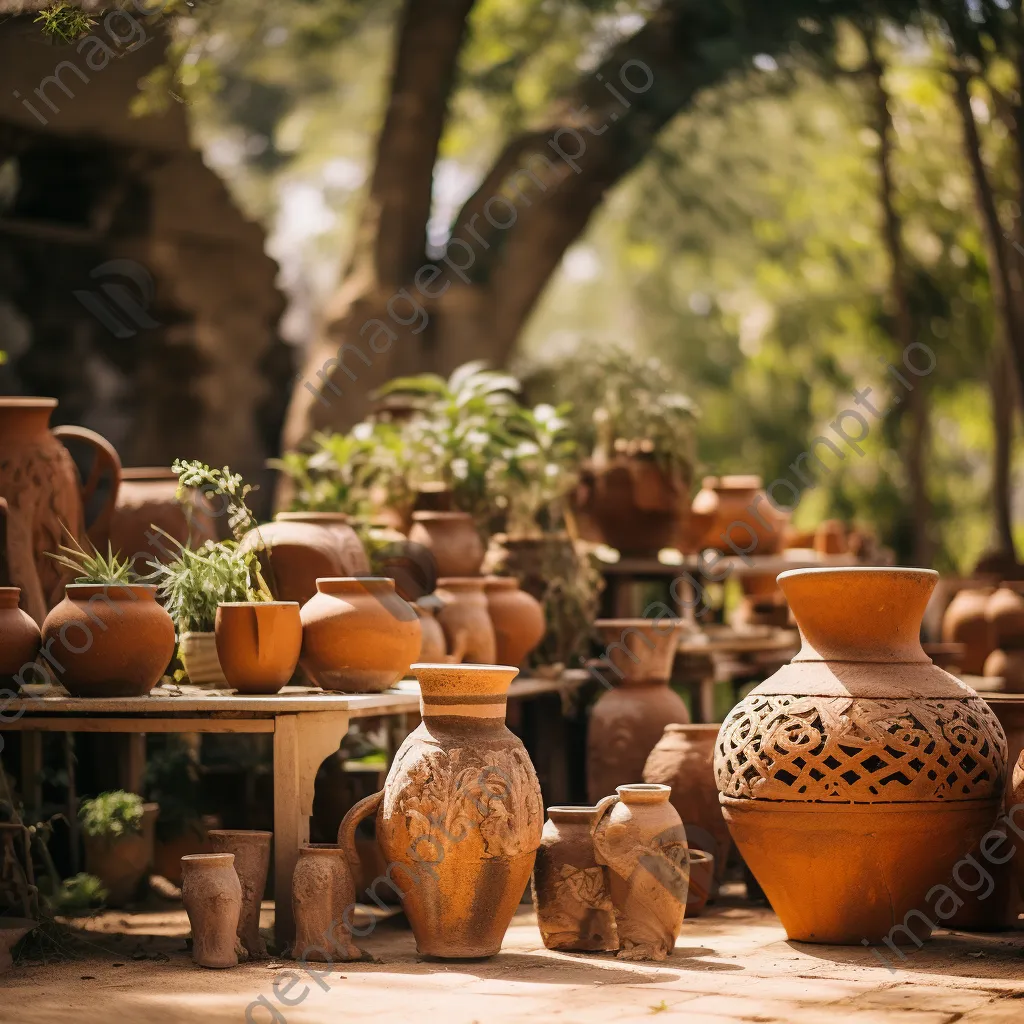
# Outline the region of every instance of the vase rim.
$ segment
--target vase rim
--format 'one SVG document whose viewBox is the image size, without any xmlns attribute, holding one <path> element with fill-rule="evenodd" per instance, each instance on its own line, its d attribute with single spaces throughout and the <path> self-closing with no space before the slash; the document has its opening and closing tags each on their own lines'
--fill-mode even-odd
<svg viewBox="0 0 1024 1024">
<path fill-rule="evenodd" d="M 660 803 L 668 800 L 671 793 L 671 787 L 662 784 L 652 783 L 633 783 L 616 787 L 616 793 L 621 801 L 628 804 L 647 804 Z"/>
<path fill-rule="evenodd" d="M 0 588 L 0 601 L 13 601 L 14 605 L 18 603 L 20 599 L 21 588 L 14 586 L 4 586 Z"/>
<path fill-rule="evenodd" d="M 294 522 L 298 521 L 317 522 L 348 523 L 350 518 L 348 514 L 340 511 L 288 511 L 275 513 L 274 522 Z"/>
<path fill-rule="evenodd" d="M 674 629 L 686 624 L 686 620 L 681 618 L 663 618 L 659 619 L 639 618 L 608 618 L 594 620 L 594 626 L 598 628 L 613 628 L 617 627 L 638 628 L 652 628 L 656 627 L 660 629 L 663 625 L 668 624 L 670 628 Z"/>
<path fill-rule="evenodd" d="M 216 861 L 220 861 L 233 865 L 235 857 L 233 853 L 222 852 L 220 853 L 208 853 L 188 854 L 181 857 L 182 862 L 211 864 Z"/>
<path fill-rule="evenodd" d="M 416 662 L 409 667 L 420 684 L 422 709 L 433 715 L 470 713 L 466 710 L 470 705 L 478 705 L 480 717 L 498 717 L 499 710 L 503 719 L 508 687 L 520 671 L 517 667 L 500 665 L 430 663 Z"/>
<path fill-rule="evenodd" d="M 515 589 L 519 587 L 519 581 L 517 577 L 513 576 L 490 575 L 483 577 L 485 589 L 489 587 L 500 589 Z"/>
<path fill-rule="evenodd" d="M 276 600 L 272 601 L 219 602 L 217 608 L 224 608 L 270 607 L 286 607 L 290 606 L 299 607 L 299 602 L 295 601 Z"/>
<path fill-rule="evenodd" d="M 913 567 L 856 565 L 857 566 L 826 566 L 790 569 L 782 572 L 775 578 L 777 582 L 786 579 L 805 576 L 821 576 L 829 574 L 840 576 L 847 576 L 856 574 L 871 575 L 889 574 L 899 578 L 931 578 L 938 579 L 940 575 L 937 570 Z"/>
<path fill-rule="evenodd" d="M 589 805 L 585 804 L 571 805 L 552 805 L 546 808 L 547 817 L 553 821 L 578 821 L 591 822 L 598 809 L 596 805 Z"/>
<path fill-rule="evenodd" d="M 132 599 L 145 598 L 155 599 L 158 588 L 155 584 L 132 583 L 68 583 L 65 588 L 67 596 L 82 598 L 100 595 L 116 600 L 125 600 L 125 590 L 132 595 Z"/>
<path fill-rule="evenodd" d="M 444 577 L 438 578 L 436 585 L 437 589 L 446 589 L 462 587 L 472 589 L 478 589 L 483 590 L 485 583 L 485 577 L 481 576 L 462 576 L 460 577 Z"/>
<path fill-rule="evenodd" d="M 299 854 L 308 853 L 331 853 L 341 855 L 345 855 L 345 848 L 337 844 L 325 843 L 304 843 L 299 848 Z"/>
<path fill-rule="evenodd" d="M 0 409 L 47 409 L 51 410 L 57 407 L 59 401 L 55 398 L 35 396 L 2 396 L 0 400 Z"/>
<path fill-rule="evenodd" d="M 455 510 L 417 510 L 412 513 L 412 520 L 415 522 L 420 522 L 432 520 L 471 520 L 472 516 L 466 512 Z"/>
<path fill-rule="evenodd" d="M 383 586 L 394 590 L 395 582 L 394 578 L 386 576 L 350 576 L 348 577 L 318 577 L 316 581 L 317 591 L 328 593 L 340 591 L 353 591 L 359 588 L 366 589 L 367 584 Z"/>
</svg>

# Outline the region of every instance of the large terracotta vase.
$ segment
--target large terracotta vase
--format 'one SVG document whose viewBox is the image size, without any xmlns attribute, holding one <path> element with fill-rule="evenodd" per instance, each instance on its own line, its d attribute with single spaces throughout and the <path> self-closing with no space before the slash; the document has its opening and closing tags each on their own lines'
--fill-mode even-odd
<svg viewBox="0 0 1024 1024">
<path fill-rule="evenodd" d="M 539 601 L 521 588 L 516 577 L 487 576 L 484 583 L 488 610 L 495 633 L 496 643 L 495 661 L 500 664 L 520 666 L 544 637 L 546 630 L 544 611 Z"/>
<path fill-rule="evenodd" d="M 349 927 L 354 920 L 355 890 L 352 871 L 343 848 L 332 844 L 305 844 L 299 847 L 299 855 L 293 875 L 293 915 L 297 926 L 291 954 L 294 959 L 322 963 L 345 962 L 361 959 L 361 951 L 352 941 Z"/>
<path fill-rule="evenodd" d="M 714 767 L 714 758 L 720 724 L 669 724 L 665 729 L 663 735 L 649 755 L 643 771 L 643 782 L 668 785 L 671 790 L 670 801 L 683 820 L 689 847 L 711 853 L 715 859 L 716 883 L 720 884 L 724 878 L 726 861 L 732 842 L 720 805 Z"/>
<path fill-rule="evenodd" d="M 102 437 L 77 426 L 49 430 L 49 419 L 58 402 L 48 398 L 0 398 L 0 497 L 6 498 L 9 508 L 9 536 L 10 583 L 20 588 L 22 606 L 40 626 L 48 610 L 60 601 L 65 576 L 60 566 L 46 555 L 67 541 L 64 526 L 78 542 L 85 542 L 84 500 L 95 490 L 105 470 L 112 479 L 112 490 L 96 521 L 100 532 L 105 532 L 120 477 L 120 466 L 115 452 Z M 94 469 L 85 492 L 70 454 L 58 438 L 62 436 L 84 442 L 94 451 Z"/>
<path fill-rule="evenodd" d="M 215 644 L 219 663 L 229 686 L 244 694 L 274 694 L 289 682 L 298 662 L 302 643 L 302 628 L 299 605 L 295 602 L 243 602 L 220 604 L 217 609 L 215 623 Z"/>
<path fill-rule="evenodd" d="M 159 814 L 159 806 L 154 803 L 143 804 L 143 814 L 139 832 L 115 836 L 86 834 L 83 838 L 86 871 L 100 879 L 108 894 L 107 902 L 110 907 L 122 907 L 134 901 L 141 893 L 154 860 L 156 822 Z"/>
<path fill-rule="evenodd" d="M 530 878 L 544 823 L 539 782 L 523 743 L 505 727 L 507 689 L 518 671 L 508 666 L 418 664 L 412 667 L 421 687 L 421 724 L 400 747 L 382 791 L 357 803 L 346 816 L 339 831 L 339 843 L 345 847 L 351 865 L 359 864 L 354 835 L 359 821 L 376 811 L 376 834 L 421 954 L 443 958 L 479 958 L 496 954 Z"/>
<path fill-rule="evenodd" d="M 972 675 L 982 675 L 986 658 L 996 647 L 992 626 L 987 614 L 988 601 L 995 592 L 993 587 L 973 587 L 959 590 L 946 609 L 942 621 L 942 642 L 964 644 L 964 650 L 960 665 L 964 673 Z"/>
<path fill-rule="evenodd" d="M 728 540 L 747 554 L 765 555 L 777 552 L 780 548 L 788 516 L 776 509 L 767 498 L 763 490 L 761 477 L 754 475 L 728 475 L 719 477 L 709 476 L 703 479 L 702 488 L 694 498 L 691 509 L 695 525 L 701 528 L 697 548 L 711 548 L 728 553 L 735 553 Z"/>
<path fill-rule="evenodd" d="M 686 905 L 689 880 L 689 863 L 686 834 L 679 816 L 669 801 L 669 786 L 648 784 L 619 786 L 616 793 L 600 801 L 594 832 L 594 845 L 598 862 L 609 867 L 609 889 L 614 909 L 621 959 L 640 960 L 664 960 L 670 955 L 680 932 Z"/>
<path fill-rule="evenodd" d="M 240 883 L 241 895 L 241 905 L 237 928 L 237 935 L 249 959 L 265 959 L 267 955 L 266 945 L 259 931 L 261 906 L 267 880 L 273 834 L 267 831 L 214 829 L 208 832 L 209 842 L 213 853 L 233 855 L 233 867 Z"/>
<path fill-rule="evenodd" d="M 396 594 L 394 580 L 388 577 L 317 579 L 317 595 L 301 608 L 302 642 L 300 661 L 304 669 L 325 689 L 353 693 L 381 692 L 391 686 L 406 674 L 419 652 L 422 638 L 420 622 L 413 608 Z"/>
<path fill-rule="evenodd" d="M 591 669 L 608 688 L 599 698 L 591 711 L 587 740 L 587 774 L 588 798 L 594 802 L 615 792 L 618 786 L 641 781 L 648 755 L 661 738 L 666 726 L 673 723 L 686 724 L 691 719 L 684 700 L 667 685 L 679 640 L 686 627 L 680 620 L 599 620 L 596 624 L 604 649 L 602 657 Z"/>
<path fill-rule="evenodd" d="M 198 965 L 213 969 L 224 969 L 237 966 L 242 947 L 237 933 L 242 904 L 241 884 L 234 868 L 234 856 L 230 853 L 184 855 L 182 859 L 182 900 L 192 929 L 192 958 Z"/>
<path fill-rule="evenodd" d="M 478 574 L 485 555 L 485 548 L 471 516 L 467 513 L 446 511 L 418 511 L 413 513 L 413 523 L 408 535 L 409 541 L 427 548 L 435 560 L 437 577 L 466 577 Z"/>
<path fill-rule="evenodd" d="M 1000 805 L 1007 777 L 1007 747 L 1003 729 L 986 703 L 968 686 L 931 663 L 918 641 L 921 619 L 938 574 L 928 569 L 859 568 L 791 570 L 778 578 L 800 627 L 803 644 L 797 656 L 738 704 L 721 728 L 714 762 L 723 811 L 739 850 L 793 940 L 854 945 L 925 938 L 943 918 L 932 909 L 933 887 L 949 883 L 953 867 L 993 823 Z"/>
<path fill-rule="evenodd" d="M 32 676 L 28 668 L 34 663 L 40 648 L 41 640 L 40 630 L 35 621 L 19 607 L 20 588 L 0 586 L 0 688 L 7 687 L 12 679 L 20 674 L 27 683 Z"/>
<path fill-rule="evenodd" d="M 439 578 L 437 595 L 443 605 L 436 618 L 444 631 L 448 653 L 452 661 L 479 664 L 494 664 L 497 659 L 497 643 L 494 625 L 489 612 L 483 577 Z"/>
</svg>

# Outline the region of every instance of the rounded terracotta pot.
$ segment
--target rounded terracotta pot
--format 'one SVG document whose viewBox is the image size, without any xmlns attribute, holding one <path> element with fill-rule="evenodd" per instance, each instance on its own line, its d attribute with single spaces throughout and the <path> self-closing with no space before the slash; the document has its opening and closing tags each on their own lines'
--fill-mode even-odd
<svg viewBox="0 0 1024 1024">
<path fill-rule="evenodd" d="M 718 872 L 718 861 L 711 853 L 695 848 L 691 845 L 689 849 L 689 879 L 684 916 L 685 920 L 702 915 L 709 900 L 717 891 L 718 883 L 716 879 Z M 686 837 L 689 841 L 689 832 Z"/>
<path fill-rule="evenodd" d="M 272 523 L 264 524 L 246 534 L 240 545 L 241 551 L 253 551 L 270 565 L 263 565 L 263 574 L 278 600 L 304 604 L 316 595 L 318 578 L 339 578 L 370 574 L 369 560 L 358 537 L 342 513 L 280 513 Z"/>
<path fill-rule="evenodd" d="M 1024 597 L 1014 589 L 1004 586 L 996 590 L 986 603 L 986 616 L 991 628 L 991 638 L 996 648 L 1011 649 L 1024 647 Z"/>
<path fill-rule="evenodd" d="M 291 679 L 297 664 L 302 645 L 303 632 L 299 606 L 296 602 L 246 602 L 218 604 L 215 622 L 216 649 L 220 664 L 229 685 L 242 694 L 274 694 Z"/>
<path fill-rule="evenodd" d="M 732 842 L 720 805 L 714 767 L 714 758 L 720 724 L 671 724 L 666 726 L 663 735 L 651 752 L 643 769 L 643 782 L 668 785 L 671 790 L 670 801 L 684 822 L 689 848 L 705 851 L 713 855 L 716 869 L 714 895 L 724 878 L 727 858 Z"/>
<path fill-rule="evenodd" d="M 328 963 L 358 960 L 363 954 L 353 942 L 346 923 L 351 921 L 356 900 L 352 871 L 343 848 L 332 844 L 305 844 L 299 847 L 299 855 L 293 876 L 293 912 L 296 928 L 296 934 L 291 953 L 293 959 L 309 962 Z"/>
<path fill-rule="evenodd" d="M 719 792 L 732 837 L 792 940 L 857 945 L 910 938 L 903 924 L 923 939 L 937 922 L 928 895 L 936 885 L 948 884 L 953 867 L 994 822 L 1005 788 L 1007 748 L 1002 728 L 985 701 L 958 679 L 933 665 L 919 642 L 920 622 L 938 574 L 930 570 L 852 567 L 787 571 L 778 578 L 799 624 L 803 645 L 796 656 L 737 705 L 720 730 L 715 762 Z"/>
<path fill-rule="evenodd" d="M 155 849 L 155 826 L 160 810 L 156 803 L 143 804 L 143 814 L 139 833 L 124 834 L 116 837 L 83 835 L 86 871 L 100 879 L 108 894 L 106 903 L 112 907 L 122 907 L 134 901 L 140 896 L 154 861 Z"/>
<path fill-rule="evenodd" d="M 505 727 L 506 693 L 518 670 L 507 665 L 413 665 L 420 686 L 422 722 L 400 746 L 382 791 L 357 803 L 343 820 L 338 836 L 352 864 L 357 863 L 354 833 L 361 820 L 376 811 L 376 834 L 415 937 L 419 954 L 444 958 L 479 958 L 496 954 L 530 878 L 543 827 L 543 808 L 537 775 L 522 742 Z"/>
<path fill-rule="evenodd" d="M 763 490 L 761 477 L 754 475 L 727 475 L 719 477 L 711 476 L 704 477 L 701 489 L 692 501 L 691 512 L 706 525 L 698 546 L 734 553 L 722 535 L 731 538 L 737 547 L 749 554 L 773 554 L 779 550 L 788 516 L 776 509 L 767 498 Z"/>
<path fill-rule="evenodd" d="M 605 951 L 618 949 L 614 913 L 608 889 L 607 869 L 597 863 L 591 831 L 597 814 L 597 806 L 549 806 L 533 873 L 533 899 L 543 943 L 547 948 L 570 951 Z"/>
<path fill-rule="evenodd" d="M 957 592 L 946 609 L 942 621 L 942 641 L 964 644 L 964 653 L 960 666 L 965 674 L 981 675 L 987 657 L 995 647 L 992 625 L 987 616 L 988 601 L 994 593 L 994 587 L 965 588 Z"/>
<path fill-rule="evenodd" d="M 237 933 L 242 904 L 242 888 L 234 867 L 234 857 L 231 853 L 190 854 L 182 858 L 182 900 L 192 929 L 192 959 L 200 966 L 215 969 L 223 969 L 237 966 L 241 947 Z"/>
<path fill-rule="evenodd" d="M 609 889 L 614 909 L 621 959 L 661 961 L 670 955 L 680 932 L 685 910 L 689 881 L 687 841 L 682 821 L 669 801 L 669 786 L 639 783 L 617 787 L 616 794 L 600 800 L 593 836 L 597 861 L 609 867 Z"/>
<path fill-rule="evenodd" d="M 43 645 L 54 655 L 47 665 L 57 681 L 76 697 L 125 697 L 146 695 L 156 685 L 173 657 L 175 644 L 174 626 L 169 614 L 155 601 L 156 587 L 151 585 L 108 585 L 72 584 L 67 586 L 64 600 L 48 614 L 42 628 Z"/>
<path fill-rule="evenodd" d="M 237 935 L 249 959 L 263 959 L 267 957 L 267 948 L 259 930 L 261 905 L 267 882 L 273 833 L 267 831 L 214 829 L 208 833 L 213 854 L 232 854 L 234 871 L 239 880 L 241 892 L 241 906 L 237 928 Z"/>
<path fill-rule="evenodd" d="M 408 536 L 409 541 L 427 548 L 434 557 L 438 577 L 469 577 L 478 574 L 485 555 L 485 548 L 472 518 L 468 513 L 445 511 L 417 511 L 412 514 L 413 523 Z"/>
<path fill-rule="evenodd" d="M 434 607 L 427 607 L 417 602 L 413 602 L 412 607 L 420 621 L 421 633 L 421 645 L 417 661 L 427 663 L 441 663 L 447 661 L 447 650 L 444 632 L 436 617 Z"/>
<path fill-rule="evenodd" d="M 486 665 L 495 663 L 497 646 L 495 631 L 490 615 L 483 577 L 466 577 L 462 578 L 442 578 L 438 580 L 437 595 L 443 606 L 436 616 L 445 634 L 447 648 L 452 661 Z"/>
<path fill-rule="evenodd" d="M 984 663 L 982 675 L 991 678 L 1001 678 L 1003 682 L 1003 692 L 1016 693 L 1024 692 L 1024 649 L 1012 649 L 1008 650 L 996 649 L 989 654 Z"/>
<path fill-rule="evenodd" d="M 33 619 L 19 607 L 20 587 L 0 587 L 0 679 L 5 685 L 26 666 L 34 662 L 39 651 L 41 642 L 41 632 Z"/>
<path fill-rule="evenodd" d="M 388 577 L 317 579 L 317 595 L 301 608 L 302 642 L 300 661 L 303 667 L 324 689 L 353 693 L 382 692 L 406 675 L 421 647 L 421 628 L 419 619 L 411 606 L 396 594 L 394 580 Z"/>
<path fill-rule="evenodd" d="M 519 581 L 515 577 L 489 576 L 483 580 L 488 610 L 495 633 L 497 663 L 519 666 L 541 641 L 546 633 L 546 623 L 543 608 L 538 600 L 520 588 Z"/>
</svg>

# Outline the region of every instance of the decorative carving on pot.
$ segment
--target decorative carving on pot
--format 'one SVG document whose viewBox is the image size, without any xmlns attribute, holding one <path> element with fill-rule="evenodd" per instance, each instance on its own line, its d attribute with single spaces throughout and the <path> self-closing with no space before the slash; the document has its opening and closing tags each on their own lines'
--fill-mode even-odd
<svg viewBox="0 0 1024 1024">
<path fill-rule="evenodd" d="M 938 574 L 926 569 L 853 568 L 786 571 L 778 578 L 801 628 L 803 647 L 793 659 L 736 706 L 720 730 L 714 766 L 723 809 L 735 843 L 793 940 L 857 945 L 881 941 L 905 922 L 919 938 L 927 938 L 931 925 L 910 911 L 929 912 L 928 892 L 949 878 L 952 868 L 994 822 L 1005 786 L 1007 749 L 1003 729 L 986 703 L 972 689 L 932 664 L 918 642 L 920 622 Z"/>
<path fill-rule="evenodd" d="M 101 436 L 78 426 L 49 429 L 49 419 L 58 402 L 47 398 L 0 398 L 0 494 L 9 505 L 8 550 L 11 583 L 21 589 L 22 606 L 40 626 L 48 610 L 60 601 L 65 580 L 61 567 L 47 556 L 65 542 L 62 523 L 80 543 L 87 540 L 83 510 L 85 501 L 91 498 L 105 472 L 113 478 L 113 490 L 96 520 L 97 534 L 105 534 L 120 477 L 120 465 L 115 452 Z M 75 466 L 60 437 L 82 441 L 94 450 L 93 471 L 84 489 Z"/>
<path fill-rule="evenodd" d="M 727 857 L 733 843 L 720 804 L 714 766 L 715 751 L 720 726 L 716 724 L 671 724 L 666 726 L 662 737 L 651 752 L 643 769 L 643 782 L 668 785 L 671 790 L 670 801 L 683 821 L 689 847 L 712 854 L 715 861 L 714 887 L 709 894 L 713 897 L 724 878 Z"/>
<path fill-rule="evenodd" d="M 542 833 L 543 813 L 539 782 L 522 742 L 505 727 L 507 689 L 518 670 L 504 665 L 413 665 L 421 689 L 421 724 L 400 747 L 382 792 L 360 801 L 344 818 L 338 837 L 352 864 L 358 863 L 354 840 L 357 823 L 375 811 L 377 840 L 395 878 L 420 954 L 445 958 L 477 958 L 496 954 L 532 872 Z"/>
<path fill-rule="evenodd" d="M 296 935 L 292 948 L 292 957 L 306 962 L 348 962 L 361 959 L 362 953 L 353 942 L 346 922 L 351 921 L 355 902 L 355 889 L 351 867 L 341 846 L 330 844 L 305 844 L 299 847 L 299 855 L 293 876 L 293 913 L 296 925 Z"/>
<path fill-rule="evenodd" d="M 489 612 L 483 577 L 466 577 L 462 578 L 442 578 L 438 580 L 437 595 L 443 606 L 436 617 L 444 632 L 451 661 L 488 665 L 496 663 L 496 639 L 495 630 Z"/>
<path fill-rule="evenodd" d="M 470 577 L 478 574 L 485 555 L 485 548 L 472 518 L 468 513 L 445 511 L 418 511 L 413 513 L 413 523 L 408 536 L 410 542 L 423 546 L 433 554 L 438 577 Z"/>
<path fill-rule="evenodd" d="M 963 672 L 972 675 L 982 674 L 985 660 L 995 647 L 992 625 L 987 616 L 988 599 L 994 594 L 994 587 L 963 588 L 953 597 L 942 618 L 942 641 L 964 644 L 964 652 L 960 665 Z"/>
<path fill-rule="evenodd" d="M 547 948 L 570 951 L 604 951 L 618 949 L 618 942 L 614 914 L 608 887 L 607 868 L 597 863 L 591 832 L 597 812 L 597 806 L 549 806 L 533 873 L 533 899 L 543 942 Z"/>
<path fill-rule="evenodd" d="M 201 966 L 214 969 L 237 967 L 240 953 L 245 953 L 237 934 L 242 904 L 242 888 L 233 864 L 234 856 L 230 853 L 185 855 L 182 859 L 182 900 L 192 929 L 192 959 Z"/>
<path fill-rule="evenodd" d="M 265 831 L 213 829 L 209 831 L 208 835 L 213 854 L 232 854 L 234 870 L 239 880 L 241 892 L 241 906 L 237 928 L 237 935 L 249 959 L 265 959 L 267 955 L 266 944 L 259 932 L 261 904 L 266 887 L 273 833 Z"/>
<path fill-rule="evenodd" d="M 40 649 L 41 641 L 41 631 L 33 619 L 19 607 L 20 588 L 0 586 L 0 679 L 6 687 L 12 678 L 16 686 L 22 669 L 33 664 Z M 32 681 L 29 674 L 23 681 Z"/>
<path fill-rule="evenodd" d="M 244 694 L 274 694 L 288 683 L 297 665 L 302 643 L 302 628 L 299 605 L 295 602 L 274 602 L 249 602 L 220 604 L 217 609 L 215 623 L 215 638 L 218 660 L 229 685 Z"/>
<path fill-rule="evenodd" d="M 669 786 L 648 784 L 633 784 L 617 787 L 617 794 L 600 800 L 593 835 L 597 861 L 609 867 L 609 889 L 614 909 L 621 959 L 661 961 L 670 955 L 680 932 L 686 904 L 689 880 L 689 859 L 685 831 L 679 816 L 669 802 Z"/>
<path fill-rule="evenodd" d="M 302 642 L 300 661 L 304 669 L 325 689 L 353 693 L 381 692 L 391 686 L 407 673 L 421 646 L 421 625 L 414 609 L 397 595 L 393 578 L 369 577 L 317 579 L 317 595 L 301 608 Z"/>
<path fill-rule="evenodd" d="M 541 641 L 546 633 L 546 623 L 543 608 L 538 600 L 521 588 L 516 577 L 489 576 L 484 578 L 484 587 L 489 615 L 495 631 L 497 663 L 519 666 Z"/>
<path fill-rule="evenodd" d="M 775 508 L 762 490 L 762 478 L 755 475 L 728 475 L 720 477 L 710 476 L 703 478 L 701 491 L 694 498 L 691 509 L 693 515 L 706 525 L 698 548 L 711 548 L 728 553 L 735 553 L 724 538 L 731 538 L 734 543 L 749 554 L 763 555 L 776 553 L 781 546 L 785 526 L 789 517 Z"/>
</svg>

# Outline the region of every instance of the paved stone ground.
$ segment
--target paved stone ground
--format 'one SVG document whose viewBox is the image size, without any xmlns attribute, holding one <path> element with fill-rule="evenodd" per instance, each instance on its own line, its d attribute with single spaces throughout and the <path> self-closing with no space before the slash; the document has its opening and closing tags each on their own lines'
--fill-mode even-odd
<svg viewBox="0 0 1024 1024">
<path fill-rule="evenodd" d="M 86 923 L 84 953 L 59 963 L 21 963 L 0 980 L 0 1023 L 9 1024 L 150 1024 L 242 1024 L 283 1024 L 406 1024 L 501 1024 L 511 1022 L 679 1021 L 688 1024 L 724 1024 L 737 1021 L 790 1024 L 1024 1024 L 1024 931 L 987 935 L 940 932 L 921 950 L 911 949 L 892 971 L 866 949 L 789 944 L 772 911 L 727 899 L 700 918 L 686 921 L 673 957 L 661 965 L 624 964 L 613 957 L 560 954 L 543 949 L 531 908 L 522 907 L 508 932 L 501 955 L 484 962 L 424 962 L 417 957 L 411 934 L 399 921 L 383 921 L 360 943 L 378 962 L 346 964 L 317 980 L 286 962 L 246 964 L 229 971 L 208 971 L 193 966 L 184 947 L 188 923 L 181 909 L 138 914 L 106 913 Z M 274 981 L 286 1000 L 302 999 L 290 1007 L 275 998 Z M 264 924 L 272 920 L 268 903 Z"/>
</svg>

